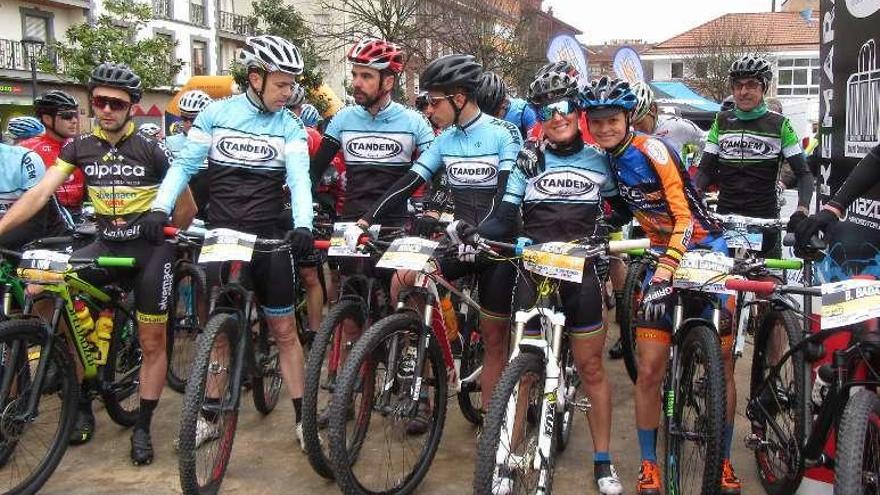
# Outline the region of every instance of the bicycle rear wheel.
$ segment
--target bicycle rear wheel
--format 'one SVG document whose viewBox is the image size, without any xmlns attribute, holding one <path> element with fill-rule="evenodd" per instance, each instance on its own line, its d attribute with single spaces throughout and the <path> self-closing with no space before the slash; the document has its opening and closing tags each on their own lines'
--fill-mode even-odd
<svg viewBox="0 0 880 495">
<path fill-rule="evenodd" d="M 251 335 L 254 340 L 253 347 L 257 369 L 256 374 L 252 377 L 253 397 L 255 408 L 264 415 L 270 413 L 278 403 L 283 381 L 281 373 L 279 349 L 270 331 L 263 314 L 257 310 L 256 304 L 252 302 L 251 314 L 255 315 L 257 319 L 252 322 Z M 257 327 L 255 332 L 253 326 Z"/>
<path fill-rule="evenodd" d="M 142 355 L 138 339 L 136 321 L 126 309 L 118 307 L 114 309 L 114 327 L 108 354 L 107 362 L 100 371 L 101 375 L 100 391 L 108 414 L 113 421 L 122 426 L 130 427 L 134 425 L 139 413 L 140 398 L 139 393 L 139 373 L 142 362 Z"/>
<path fill-rule="evenodd" d="M 360 301 L 352 299 L 343 299 L 332 308 L 322 322 L 310 349 L 306 370 L 302 414 L 303 439 L 310 464 L 317 473 L 323 477 L 333 479 L 334 475 L 329 460 L 330 454 L 326 439 L 322 439 L 319 432 L 327 427 L 329 420 L 329 406 L 336 386 L 338 375 L 344 363 L 340 362 L 341 354 L 349 344 L 343 341 L 343 326 L 352 326 L 362 330 L 365 323 L 365 308 Z"/>
<path fill-rule="evenodd" d="M 754 455 L 758 474 L 765 491 L 771 495 L 793 494 L 802 480 L 804 462 L 799 449 L 806 436 L 810 419 L 808 366 L 801 351 L 793 353 L 776 374 L 771 374 L 772 368 L 777 364 L 784 353 L 801 342 L 803 333 L 799 319 L 790 311 L 771 310 L 766 313 L 756 331 L 750 382 L 750 391 L 747 415 L 750 420 L 752 438 L 755 445 Z"/>
<path fill-rule="evenodd" d="M 69 435 L 73 425 L 79 391 L 72 362 L 63 341 L 50 350 L 45 347 L 47 329 L 39 320 L 11 320 L 0 323 L 0 385 L 0 391 L 7 390 L 0 399 L 0 491 L 5 494 L 34 494 L 42 487 L 58 466 L 67 448 Z M 37 390 L 35 383 L 40 358 L 50 352 L 42 385 Z M 39 395 L 34 415 L 27 412 L 27 404 L 35 394 Z"/>
<path fill-rule="evenodd" d="M 168 325 L 168 336 L 166 341 L 168 361 L 167 379 L 169 387 L 180 393 L 185 393 L 186 380 L 189 375 L 195 352 L 196 338 L 204 323 L 199 316 L 199 307 L 206 305 L 206 285 L 204 273 L 198 266 L 188 262 L 182 262 L 177 265 L 175 271 Z"/>
<path fill-rule="evenodd" d="M 416 489 L 427 473 L 439 444 L 444 426 L 446 410 L 446 369 L 438 343 L 431 335 L 422 370 L 414 368 L 420 338 L 425 330 L 419 318 L 410 312 L 390 316 L 374 324 L 362 336 L 351 352 L 338 381 L 331 407 L 329 434 L 332 464 L 340 489 L 347 494 L 370 494 L 409 493 Z M 421 434 L 411 434 L 410 426 L 422 416 L 428 430 Z M 411 399 L 412 383 L 420 380 L 423 402 Z M 354 419 L 349 421 L 349 410 L 354 404 Z M 361 451 L 368 452 L 364 457 L 358 455 Z"/>
<path fill-rule="evenodd" d="M 636 382 L 638 373 L 637 348 L 634 320 L 641 303 L 643 282 L 647 272 L 651 265 L 649 260 L 632 260 L 628 268 L 623 291 L 621 304 L 618 308 L 619 313 L 619 322 L 624 363 L 628 374 L 632 382 Z"/>
<path fill-rule="evenodd" d="M 479 440 L 474 478 L 474 493 L 478 495 L 489 495 L 497 493 L 535 494 L 538 486 L 540 471 L 534 469 L 534 461 L 538 453 L 538 446 L 541 408 L 543 403 L 544 367 L 542 356 L 535 353 L 524 352 L 512 360 L 506 367 L 494 391 L 485 420 L 483 432 Z M 513 424 L 509 424 L 508 411 L 511 407 L 516 408 Z M 552 469 L 552 459 L 545 459 L 547 469 Z"/>
<path fill-rule="evenodd" d="M 667 492 L 684 495 L 718 493 L 721 473 L 723 437 L 726 414 L 726 392 L 720 342 L 714 330 L 705 325 L 697 325 L 684 330 L 685 334 L 678 344 L 678 368 L 671 371 L 678 377 L 679 388 L 672 396 L 666 398 L 665 451 L 665 475 Z M 672 416 L 668 416 L 671 408 Z"/>
<path fill-rule="evenodd" d="M 858 495 L 880 492 L 880 398 L 875 391 L 862 389 L 856 392 L 848 401 L 841 420 L 838 440 L 835 473 L 834 493 Z"/>
<path fill-rule="evenodd" d="M 239 411 L 239 403 L 233 399 L 238 395 L 232 385 L 240 382 L 241 366 L 235 360 L 238 333 L 241 329 L 238 314 L 222 313 L 213 316 L 207 323 L 204 332 L 198 337 L 196 354 L 184 398 L 178 446 L 179 471 L 182 490 L 186 494 L 216 494 L 220 487 L 230 459 Z"/>
</svg>

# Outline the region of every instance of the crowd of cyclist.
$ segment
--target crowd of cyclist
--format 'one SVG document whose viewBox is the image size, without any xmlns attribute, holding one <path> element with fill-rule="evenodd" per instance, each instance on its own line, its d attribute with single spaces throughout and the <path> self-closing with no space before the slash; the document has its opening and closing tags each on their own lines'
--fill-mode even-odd
<svg viewBox="0 0 880 495">
<path fill-rule="evenodd" d="M 356 241 L 370 224 L 409 225 L 421 236 L 437 233 L 442 211 L 450 208 L 454 219 L 472 225 L 482 238 L 507 242 L 522 234 L 536 242 L 571 241 L 618 229 L 635 219 L 660 255 L 655 271 L 647 276 L 642 307 L 635 322 L 640 367 L 635 388 L 635 419 L 641 459 L 637 493 L 662 494 L 656 450 L 662 382 L 671 340 L 672 276 L 686 251 L 698 247 L 727 252 L 724 236 L 703 200 L 703 192 L 717 190 L 717 212 L 765 218 L 779 217 L 777 183 L 784 160 L 794 173 L 799 200 L 787 226 L 802 242 L 839 219 L 848 203 L 877 180 L 880 167 L 861 166 L 817 216 L 807 216 L 814 183 L 792 123 L 765 104 L 773 70 L 763 58 L 744 56 L 729 68 L 733 106 L 719 113 L 707 134 L 685 119 L 659 113 L 650 86 L 605 76 L 581 86 L 576 70 L 566 62 L 550 63 L 538 69 L 524 99 L 511 97 L 504 81 L 468 55 L 450 54 L 429 62 L 421 74 L 416 110 L 390 99 L 406 59 L 398 46 L 372 37 L 354 45 L 348 53 L 354 102 L 325 122 L 295 80 L 304 68 L 299 50 L 286 39 L 268 35 L 249 38 L 238 59 L 248 73 L 243 93 L 216 101 L 200 90 L 189 91 L 179 98 L 180 122 L 164 140 L 157 126 L 134 126 L 132 109 L 144 92 L 140 78 L 127 66 L 106 61 L 93 70 L 87 88 L 95 125 L 93 132 L 79 134 L 80 102 L 60 90 L 47 91 L 34 100 L 35 116 L 12 119 L 6 129 L 16 145 L 0 144 L 3 186 L 0 244 L 17 249 L 30 240 L 66 232 L 82 217 L 84 201 L 92 205 L 99 236 L 73 256 L 121 255 L 137 257 L 137 270 L 112 275 L 128 278 L 134 293 L 143 363 L 140 373 L 140 415 L 131 438 L 132 462 L 149 465 L 154 455 L 149 425 L 163 389 L 167 364 L 165 350 L 169 273 L 175 252 L 164 240 L 164 225 L 187 227 L 196 215 L 212 228 L 228 228 L 266 238 L 285 238 L 289 248 L 255 255 L 250 265 L 253 287 L 281 353 L 281 370 L 295 413 L 290 433 L 302 444 L 303 349 L 293 315 L 296 282 L 305 286 L 310 330 L 318 328 L 325 302 L 318 274 L 327 258 L 314 250 L 314 203 L 322 204 L 338 220 L 353 222 L 345 238 Z M 589 414 L 596 488 L 605 495 L 624 492 L 611 456 L 612 391 L 603 361 L 606 337 L 606 284 L 609 278 L 619 300 L 624 265 L 588 264 L 581 283 L 565 282 L 560 291 L 578 373 L 594 407 Z M 481 378 L 482 394 L 489 396 L 508 359 L 510 312 L 534 305 L 537 284 L 509 263 L 487 258 L 464 246 L 457 257 L 440 261 L 437 269 L 450 280 L 474 273 L 479 283 L 480 329 L 486 350 Z M 731 320 L 727 317 L 719 328 L 728 387 L 721 494 L 740 494 L 741 484 L 729 462 L 736 394 L 731 355 Z M 81 403 L 71 443 L 85 443 L 94 436 L 94 417 L 88 400 Z M 767 231 L 762 256 L 779 256 L 782 247 L 778 232 Z M 412 280 L 378 272 L 393 294 Z M 411 219 L 407 208 L 415 196 L 424 207 Z M 210 420 L 199 425 L 202 442 L 212 437 Z M 342 274 L 353 267 L 339 263 Z"/>
</svg>

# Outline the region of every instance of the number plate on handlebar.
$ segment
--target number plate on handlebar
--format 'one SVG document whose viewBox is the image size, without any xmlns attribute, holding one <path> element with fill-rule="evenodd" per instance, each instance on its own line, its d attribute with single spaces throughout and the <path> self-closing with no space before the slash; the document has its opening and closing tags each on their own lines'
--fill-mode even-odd
<svg viewBox="0 0 880 495">
<path fill-rule="evenodd" d="M 405 237 L 394 240 L 379 260 L 376 266 L 382 268 L 417 270 L 423 270 L 425 266 L 432 256 L 439 243 L 435 241 L 424 239 L 417 237 Z"/>
<path fill-rule="evenodd" d="M 685 253 L 673 277 L 673 286 L 677 288 L 705 292 L 729 294 L 735 293 L 725 287 L 725 279 L 732 277 L 728 274 L 734 266 L 734 259 L 726 256 L 722 253 L 700 250 L 694 250 Z"/>
<path fill-rule="evenodd" d="M 70 255 L 66 253 L 57 252 L 48 250 L 31 250 L 23 252 L 17 270 L 17 274 L 23 281 L 34 283 L 53 283 L 63 280 L 63 275 L 69 268 L 68 262 Z"/>
<path fill-rule="evenodd" d="M 524 268 L 529 271 L 547 277 L 577 283 L 582 283 L 585 262 L 588 252 L 587 247 L 577 244 L 561 242 L 549 242 L 529 246 L 524 249 L 522 256 Z"/>
<path fill-rule="evenodd" d="M 880 317 L 880 280 L 851 279 L 834 283 L 822 284 L 821 330 L 850 325 L 871 319 Z"/>
<path fill-rule="evenodd" d="M 745 226 L 725 229 L 723 236 L 727 242 L 727 247 L 733 249 L 742 248 L 754 251 L 761 251 L 763 243 L 763 232 L 759 231 L 751 231 Z"/>
<path fill-rule="evenodd" d="M 330 246 L 327 251 L 328 256 L 345 257 L 370 257 L 370 253 L 353 250 L 349 247 L 345 239 L 345 233 L 348 228 L 357 224 L 354 222 L 337 222 L 333 224 L 333 232 L 330 241 Z M 379 235 L 381 225 L 371 225 L 369 228 L 370 237 L 375 238 Z"/>
<path fill-rule="evenodd" d="M 202 264 L 215 262 L 236 261 L 251 261 L 257 237 L 256 235 L 242 233 L 229 229 L 220 228 L 216 229 L 208 230 L 205 235 L 203 245 L 199 254 L 198 263 Z"/>
</svg>

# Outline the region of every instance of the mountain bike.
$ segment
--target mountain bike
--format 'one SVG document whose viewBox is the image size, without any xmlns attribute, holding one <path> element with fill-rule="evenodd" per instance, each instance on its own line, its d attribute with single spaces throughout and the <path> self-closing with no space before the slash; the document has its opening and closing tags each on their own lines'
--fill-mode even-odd
<svg viewBox="0 0 880 495">
<path fill-rule="evenodd" d="M 523 255 L 525 269 L 544 277 L 545 290 L 538 290 L 540 296 L 532 310 L 515 312 L 511 357 L 493 393 L 478 448 L 474 479 L 474 494 L 519 493 L 551 493 L 556 456 L 567 446 L 575 411 L 588 412 L 589 398 L 578 398 L 579 379 L 565 330 L 565 316 L 560 309 L 558 286 L 549 280 L 574 273 L 570 280 L 581 282 L 585 261 L 607 252 L 613 253 L 648 246 L 648 239 L 606 242 L 604 238 L 579 240 L 577 244 L 552 242 L 528 247 L 486 241 L 491 247 L 509 250 Z M 526 323 L 536 318 L 540 321 L 540 336 L 525 336 Z"/>
<path fill-rule="evenodd" d="M 196 338 L 201 331 L 207 317 L 207 290 L 204 270 L 195 263 L 205 229 L 193 228 L 188 235 L 186 231 L 176 236 L 176 241 L 178 257 L 173 269 L 173 282 L 171 295 L 166 343 L 167 363 L 167 380 L 169 387 L 180 393 L 184 393 L 194 357 L 196 344 Z"/>
<path fill-rule="evenodd" d="M 481 354 L 473 348 L 462 352 L 474 358 L 456 364 L 440 305 L 443 294 L 450 294 L 477 315 L 481 307 L 467 294 L 441 276 L 429 261 L 435 257 L 438 242 L 416 237 L 404 237 L 391 243 L 377 266 L 418 271 L 415 285 L 401 292 L 395 313 L 376 322 L 365 331 L 352 349 L 338 378 L 331 405 L 328 433 L 332 465 L 337 483 L 345 494 L 410 493 L 419 485 L 426 475 L 440 442 L 445 422 L 449 388 L 465 395 L 469 407 L 475 406 L 481 367 L 476 360 Z M 420 421 L 427 425 L 427 432 L 416 434 L 409 430 L 413 421 Z M 479 343 L 478 337 L 460 338 L 458 343 L 465 346 Z M 439 256 L 449 255 L 449 250 L 441 250 Z M 384 244 L 371 242 L 376 247 Z"/>
<path fill-rule="evenodd" d="M 245 287 L 242 270 L 255 250 L 289 250 L 288 242 L 282 240 L 262 239 L 225 229 L 208 232 L 200 256 L 199 263 L 213 262 L 229 264 L 229 280 L 212 292 L 209 311 L 210 316 L 203 331 L 197 338 L 197 346 L 184 398 L 177 448 L 181 487 L 185 494 L 214 494 L 219 490 L 229 463 L 239 415 L 243 385 L 247 380 L 252 391 L 254 406 L 262 414 L 269 414 L 278 402 L 282 385 L 278 348 L 270 333 L 263 313 L 252 292 Z M 316 241 L 316 248 L 326 248 L 325 241 Z M 209 244 L 208 237 L 212 237 L 217 240 Z"/>
<path fill-rule="evenodd" d="M 25 314 L 0 323 L 0 469 L 3 493 L 30 494 L 38 491 L 58 466 L 67 448 L 69 436 L 76 416 L 76 407 L 80 392 L 74 359 L 78 360 L 83 370 L 82 379 L 94 383 L 89 389 L 102 398 L 111 419 L 122 426 L 133 426 L 139 411 L 138 377 L 141 361 L 133 309 L 126 304 L 126 292 L 116 286 L 98 288 L 78 277 L 77 270 L 94 267 L 134 267 L 134 258 L 103 257 L 93 258 L 71 258 L 68 254 L 39 250 L 22 253 L 0 250 L 4 257 L 20 259 L 17 275 L 24 283 L 41 285 L 42 291 L 35 299 L 52 301 L 54 309 L 49 322 L 27 314 L 31 304 L 25 304 Z M 93 315 L 112 312 L 112 329 L 106 354 L 96 347 L 87 329 L 82 326 L 73 302 L 82 301 Z"/>
</svg>

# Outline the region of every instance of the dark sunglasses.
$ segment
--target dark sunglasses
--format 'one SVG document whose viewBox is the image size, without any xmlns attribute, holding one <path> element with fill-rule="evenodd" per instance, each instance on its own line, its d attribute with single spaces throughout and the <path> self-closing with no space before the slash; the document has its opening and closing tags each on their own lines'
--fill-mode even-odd
<svg viewBox="0 0 880 495">
<path fill-rule="evenodd" d="M 64 120 L 70 120 L 78 118 L 79 114 L 77 110 L 67 110 L 65 111 L 58 111 L 55 115 L 60 118 Z"/>
<path fill-rule="evenodd" d="M 424 101 L 426 105 L 433 106 L 437 105 L 438 102 L 444 100 L 451 98 L 453 95 L 434 96 L 426 95 Z"/>
<path fill-rule="evenodd" d="M 92 106 L 98 109 L 103 109 L 109 105 L 112 111 L 121 111 L 129 108 L 131 104 L 130 102 L 116 98 L 101 96 L 93 96 L 91 102 Z"/>
<path fill-rule="evenodd" d="M 566 116 L 572 113 L 578 109 L 577 103 L 571 100 L 563 100 L 548 104 L 537 107 L 537 114 L 538 120 L 542 121 L 542 122 L 551 120 L 554 114 L 558 113 L 563 116 Z"/>
</svg>

